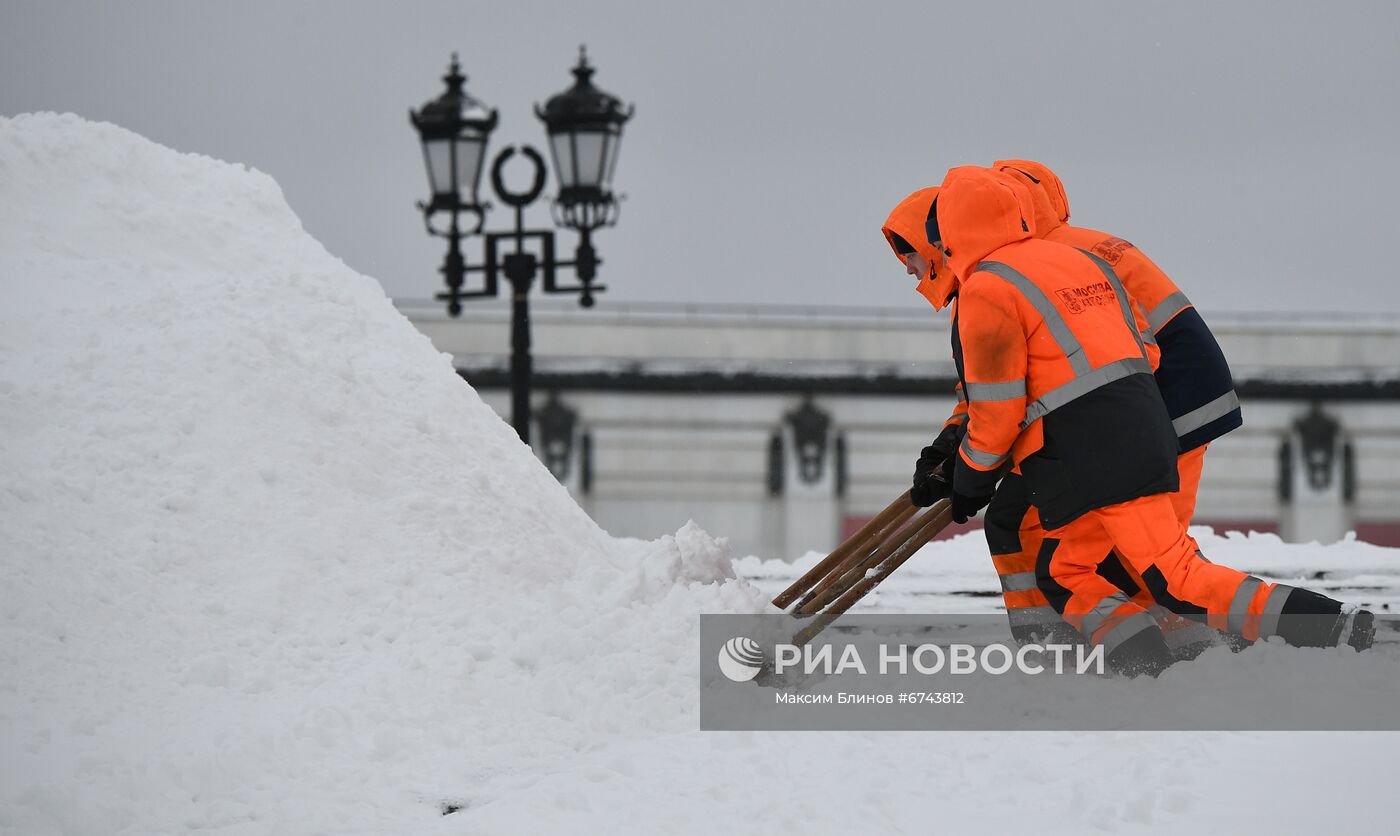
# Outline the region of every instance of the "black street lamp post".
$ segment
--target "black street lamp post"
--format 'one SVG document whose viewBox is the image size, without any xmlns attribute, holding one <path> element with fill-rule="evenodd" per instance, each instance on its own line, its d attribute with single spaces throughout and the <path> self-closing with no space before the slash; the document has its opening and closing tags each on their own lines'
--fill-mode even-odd
<svg viewBox="0 0 1400 836">
<path fill-rule="evenodd" d="M 610 190 L 623 126 L 634 111 L 590 82 L 594 71 L 581 48 L 573 87 L 534 109 L 546 128 L 560 189 L 551 209 L 556 226 L 575 230 L 580 236 L 573 261 L 556 259 L 555 230 L 526 229 L 523 212 L 542 194 L 547 170 L 541 154 L 529 145 L 504 148 L 494 159 L 490 176 L 496 197 L 514 209 L 514 230 L 498 232 L 482 232 L 488 204 L 480 203 L 477 193 L 487 143 L 498 114 L 464 92 L 465 81 L 454 53 L 445 93 L 409 114 L 422 142 L 433 199 L 419 203 L 429 234 L 449 239 L 449 247 L 441 270 L 448 289 L 435 297 L 446 302 L 450 316 L 460 316 L 463 299 L 498 297 L 502 275 L 510 283 L 512 304 L 511 368 L 512 424 L 523 442 L 530 443 L 532 372 L 528 295 L 537 274 L 542 272 L 545 293 L 576 293 L 583 308 L 591 307 L 603 286 L 594 284 L 600 261 L 591 242 L 594 230 L 617 223 L 618 199 Z M 513 192 L 504 185 L 504 168 L 518 151 L 533 165 L 533 183 L 525 192 Z M 468 265 L 461 252 L 461 240 L 476 233 L 485 236 L 485 253 L 482 263 Z M 559 272 L 572 267 L 579 283 L 568 286 L 559 283 Z M 434 214 L 450 212 L 451 223 L 445 230 L 433 227 Z M 480 288 L 464 288 L 471 273 L 484 274 Z M 465 230 L 458 221 L 461 214 L 471 215 L 474 223 Z M 534 242 L 539 252 L 527 248 L 527 242 Z"/>
</svg>

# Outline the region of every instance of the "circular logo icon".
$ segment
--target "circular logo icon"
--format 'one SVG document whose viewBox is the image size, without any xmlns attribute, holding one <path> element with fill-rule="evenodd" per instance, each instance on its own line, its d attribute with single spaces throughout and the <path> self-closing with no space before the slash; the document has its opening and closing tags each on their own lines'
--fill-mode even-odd
<svg viewBox="0 0 1400 836">
<path fill-rule="evenodd" d="M 721 672 L 732 681 L 745 682 L 753 679 L 761 670 L 764 660 L 761 648 L 757 642 L 745 637 L 735 637 L 725 643 L 718 654 L 718 661 Z"/>
</svg>

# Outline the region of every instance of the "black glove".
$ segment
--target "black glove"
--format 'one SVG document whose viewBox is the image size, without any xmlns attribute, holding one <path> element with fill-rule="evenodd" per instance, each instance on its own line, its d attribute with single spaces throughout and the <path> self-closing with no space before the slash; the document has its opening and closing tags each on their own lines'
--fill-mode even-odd
<svg viewBox="0 0 1400 836">
<path fill-rule="evenodd" d="M 992 496 L 986 496 L 970 497 L 955 491 L 952 495 L 951 509 L 953 521 L 957 523 L 965 523 L 990 503 Z"/>
<path fill-rule="evenodd" d="M 910 491 L 911 502 L 917 507 L 927 507 L 952 495 L 952 484 L 941 464 L 939 469 L 930 474 L 916 470 L 913 484 Z"/>
<path fill-rule="evenodd" d="M 962 425 L 952 424 L 945 428 L 932 444 L 923 449 L 916 465 L 911 488 L 911 499 L 917 507 L 926 507 L 951 495 L 951 467 L 947 467 L 961 440 Z"/>
</svg>

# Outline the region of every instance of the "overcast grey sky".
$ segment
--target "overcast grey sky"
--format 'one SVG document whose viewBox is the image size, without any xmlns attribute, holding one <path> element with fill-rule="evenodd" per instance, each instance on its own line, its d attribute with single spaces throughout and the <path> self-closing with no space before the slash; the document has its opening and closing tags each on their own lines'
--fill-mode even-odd
<svg viewBox="0 0 1400 836">
<path fill-rule="evenodd" d="M 936 182 L 950 166 L 1012 156 L 1041 159 L 1062 174 L 1077 222 L 1127 237 L 1155 257 L 1205 311 L 1400 311 L 1400 274 L 1391 258 L 1400 182 L 1400 3 L 1182 2 L 1147 4 L 1119 2 L 597 2 L 80 2 L 0 0 L 0 115 L 52 109 L 112 121 L 170 146 L 252 165 L 275 176 L 309 231 L 354 268 L 378 278 L 395 297 L 426 297 L 437 290 L 443 245 L 426 236 L 413 203 L 427 194 L 421 154 L 406 111 L 439 93 L 449 54 L 460 51 L 470 92 L 501 111 L 493 147 L 544 140 L 530 106 L 567 87 L 579 43 L 587 43 L 600 86 L 637 105 L 622 148 L 616 187 L 628 194 L 620 224 L 598 238 L 608 293 L 599 299 L 923 306 L 877 231 L 888 210 L 910 190 Z"/>
</svg>

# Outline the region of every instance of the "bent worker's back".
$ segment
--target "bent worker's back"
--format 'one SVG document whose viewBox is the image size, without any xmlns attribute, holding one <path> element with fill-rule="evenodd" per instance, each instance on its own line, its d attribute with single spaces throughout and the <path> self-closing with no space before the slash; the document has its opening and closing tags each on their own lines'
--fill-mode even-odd
<svg viewBox="0 0 1400 836">
<path fill-rule="evenodd" d="M 939 210 L 940 226 L 958 229 L 949 245 L 953 269 L 963 275 L 954 325 L 954 351 L 969 405 L 969 418 L 956 476 L 959 492 L 989 496 L 1006 458 L 1020 467 L 1046 528 L 1062 526 L 1092 508 L 1176 489 L 1176 441 L 1122 285 L 1104 262 L 1073 248 L 1031 237 L 1029 213 L 1006 183 L 971 176 L 961 188 L 987 192 L 969 201 L 954 192 Z M 957 217 L 961 206 L 1005 216 L 998 219 Z"/>
<path fill-rule="evenodd" d="M 1032 196 L 1037 237 L 1089 251 L 1104 260 L 1112 267 L 1145 316 L 1150 337 L 1158 342 L 1162 360 L 1155 376 L 1177 436 L 1179 453 L 1191 452 L 1243 425 L 1243 418 L 1227 360 L 1213 334 L 1187 296 L 1161 268 L 1131 242 L 1109 233 L 1069 224 L 1070 211 L 1066 191 L 1060 178 L 1042 162 L 1018 160 L 997 160 L 993 169 L 1016 177 L 1026 184 Z"/>
</svg>

